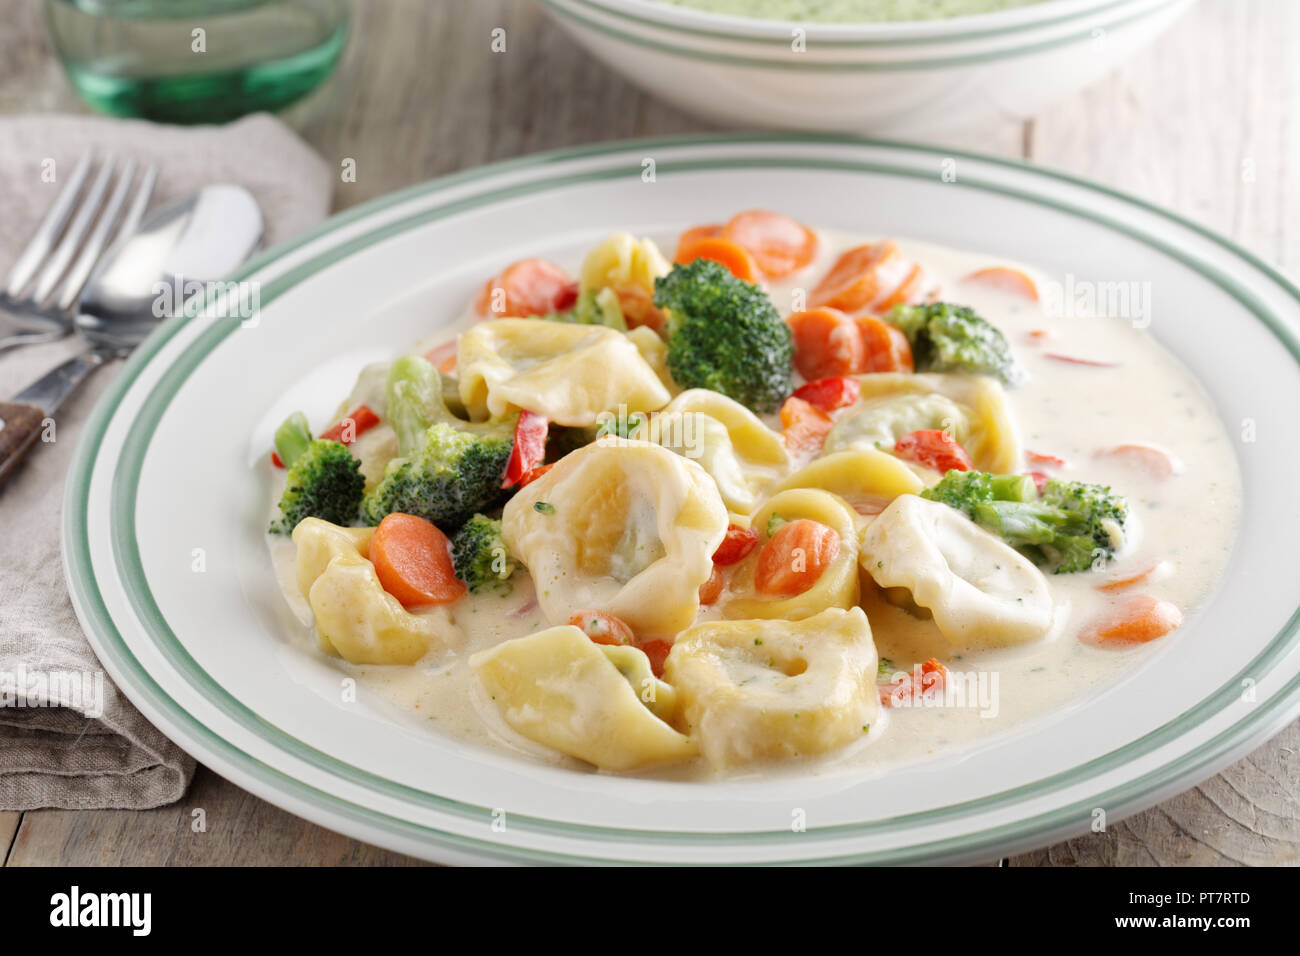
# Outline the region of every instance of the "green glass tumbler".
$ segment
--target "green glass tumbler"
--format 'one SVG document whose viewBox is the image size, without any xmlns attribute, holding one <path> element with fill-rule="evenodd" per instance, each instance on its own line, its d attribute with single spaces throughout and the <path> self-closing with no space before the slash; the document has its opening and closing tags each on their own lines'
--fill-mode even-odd
<svg viewBox="0 0 1300 956">
<path fill-rule="evenodd" d="M 49 34 L 73 86 L 87 103 L 102 113 L 176 123 L 222 123 L 255 111 L 281 109 L 305 96 L 333 70 L 347 42 L 350 0 L 45 0 Z"/>
</svg>

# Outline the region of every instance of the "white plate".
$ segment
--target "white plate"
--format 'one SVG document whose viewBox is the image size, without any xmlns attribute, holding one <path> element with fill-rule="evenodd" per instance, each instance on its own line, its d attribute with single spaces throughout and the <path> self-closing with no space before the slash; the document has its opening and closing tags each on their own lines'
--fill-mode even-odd
<svg viewBox="0 0 1300 956">
<path fill-rule="evenodd" d="M 791 138 L 743 137 L 633 142 L 538 156 L 437 180 L 335 218 L 296 243 L 270 251 L 240 277 L 259 286 L 262 308 L 255 328 L 214 314 L 168 323 L 133 356 L 92 417 L 68 483 L 63 534 L 68 578 L 77 612 L 110 676 L 163 732 L 225 777 L 296 814 L 385 847 L 443 861 L 824 862 L 970 861 L 1085 832 L 1101 809 L 1113 821 L 1205 778 L 1285 725 L 1300 711 L 1299 582 L 1291 557 L 1300 529 L 1293 482 L 1300 460 L 1291 417 L 1300 405 L 1300 289 L 1249 254 L 1190 223 L 1108 190 L 1020 164 L 901 145 Z M 343 703 L 338 669 L 290 635 L 262 540 L 268 497 L 264 465 L 273 427 L 293 407 L 326 416 L 363 362 L 388 355 L 456 315 L 486 274 L 525 254 L 571 259 L 608 230 L 664 235 L 756 205 L 777 207 L 811 223 L 863 233 L 904 235 L 1035 263 L 1050 271 L 1100 279 L 1138 274 L 1152 283 L 1155 335 L 1205 383 L 1231 435 L 1252 419 L 1258 440 L 1238 446 L 1244 505 L 1237 544 L 1218 594 L 1163 648 L 1114 685 L 969 748 L 882 776 L 866 773 L 695 783 L 630 779 L 543 766 L 460 742 L 369 699 Z"/>
</svg>

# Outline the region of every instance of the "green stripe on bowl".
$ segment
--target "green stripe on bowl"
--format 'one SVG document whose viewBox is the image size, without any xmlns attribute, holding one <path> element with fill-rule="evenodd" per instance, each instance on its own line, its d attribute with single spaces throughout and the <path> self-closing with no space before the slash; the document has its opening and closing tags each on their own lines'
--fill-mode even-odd
<svg viewBox="0 0 1300 956">
<path fill-rule="evenodd" d="M 304 784 L 226 741 L 193 717 L 152 678 L 130 651 L 107 610 L 93 576 L 89 547 L 88 484 L 109 421 L 141 371 L 183 327 L 180 319 L 170 321 L 132 357 L 95 412 L 78 449 L 66 492 L 64 542 L 71 590 L 113 673 L 145 710 L 159 713 L 193 745 L 266 789 L 313 807 L 330 822 L 342 819 L 378 829 L 396 839 L 419 838 L 424 845 L 532 862 L 611 862 L 592 856 L 534 851 L 438 830 L 386 815 Z M 333 776 L 412 805 L 482 823 L 491 809 L 455 801 L 392 781 L 331 757 L 268 723 L 222 688 L 191 656 L 165 621 L 145 579 L 135 533 L 136 494 L 144 453 L 168 402 L 189 374 L 239 324 L 216 322 L 191 343 L 150 391 L 128 433 L 112 482 L 111 531 L 115 565 L 141 627 L 184 681 L 252 736 Z M 1254 256 L 1206 229 L 1143 202 L 1070 176 L 971 153 L 831 137 L 742 135 L 645 140 L 556 152 L 487 167 L 419 186 L 337 217 L 298 242 L 270 252 L 233 278 L 245 280 L 340 226 L 409 200 L 510 171 L 627 152 L 629 164 L 600 171 L 558 175 L 445 203 L 346 241 L 275 277 L 263 287 L 263 305 L 324 268 L 379 241 L 449 215 L 505 198 L 638 171 L 643 150 L 712 144 L 718 147 L 791 143 L 869 147 L 964 158 L 1064 182 L 1119 199 L 1200 234 L 1262 272 L 1300 303 L 1300 289 Z M 1148 735 L 1053 777 L 967 802 L 884 820 L 812 828 L 792 839 L 789 831 L 687 833 L 603 827 L 511 815 L 512 829 L 599 842 L 635 840 L 658 845 L 771 845 L 777 853 L 786 847 L 942 822 L 972 813 L 994 810 L 1078 784 L 1166 745 L 1238 701 L 1241 679 L 1257 680 L 1300 643 L 1299 609 L 1259 656 L 1204 700 Z M 1291 716 L 1300 705 L 1300 674 L 1277 693 L 1199 749 L 1099 795 L 1007 825 L 902 848 L 809 859 L 805 862 L 903 863 L 983 851 L 1037 834 L 1086 824 L 1090 807 L 1130 805 L 1174 778 L 1193 775 Z M 1215 267 L 1132 226 L 1087 209 L 967 175 L 953 186 L 997 193 L 1065 212 L 1138 240 L 1199 271 L 1260 319 L 1299 362 L 1300 346 L 1292 329 L 1247 289 Z M 792 156 L 659 161 L 660 173 L 743 168 L 824 169 L 930 179 L 932 175 L 891 163 Z"/>
<path fill-rule="evenodd" d="M 784 57 L 764 58 L 707 52 L 652 39 L 611 26 L 570 10 L 551 0 L 539 0 L 557 17 L 568 20 L 622 42 L 669 54 L 707 62 L 757 68 L 824 73 L 851 73 L 898 72 L 947 69 L 1028 55 L 1092 40 L 1101 32 L 1112 31 L 1148 18 L 1186 0 L 1169 0 L 1165 3 L 1068 36 L 985 52 L 956 56 L 874 63 L 808 61 L 808 54 L 794 54 L 786 42 Z"/>
<path fill-rule="evenodd" d="M 781 37 L 719 29 L 711 29 L 691 24 L 658 19 L 604 4 L 598 0 L 569 0 L 569 2 L 606 15 L 634 23 L 690 36 L 789 47 L 788 29 L 801 26 L 809 31 L 809 42 L 821 46 L 866 48 L 950 43 L 1005 35 L 1062 24 L 1085 17 L 1107 13 L 1138 0 L 1113 0 L 1077 10 L 1072 13 L 1025 22 L 930 36 L 919 33 L 898 37 L 844 38 L 834 37 L 832 28 L 825 37 L 814 35 L 828 28 L 847 27 L 861 28 L 874 27 L 883 32 L 901 32 L 921 24 L 946 23 L 958 20 L 970 22 L 987 18 L 989 14 L 934 20 L 836 23 L 816 21 L 780 21 L 716 14 L 736 21 L 738 26 L 771 25 L 785 31 Z M 702 12 L 693 8 L 664 4 L 665 9 Z"/>
</svg>

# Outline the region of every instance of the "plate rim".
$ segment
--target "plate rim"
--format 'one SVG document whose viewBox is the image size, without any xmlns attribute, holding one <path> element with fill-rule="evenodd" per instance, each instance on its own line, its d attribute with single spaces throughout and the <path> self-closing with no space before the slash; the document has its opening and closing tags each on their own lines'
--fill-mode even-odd
<svg viewBox="0 0 1300 956">
<path fill-rule="evenodd" d="M 376 839 L 370 828 L 396 826 L 393 837 L 401 840 L 400 829 L 416 827 L 421 847 L 431 843 L 456 853 L 466 851 L 496 859 L 521 859 L 554 862 L 613 862 L 588 853 L 570 854 L 506 845 L 433 828 L 337 797 L 259 760 L 194 717 L 170 695 L 136 659 L 106 608 L 93 574 L 89 538 L 89 482 L 106 429 L 126 393 L 164 345 L 186 324 L 180 317 L 168 322 L 132 356 L 94 411 L 79 442 L 64 497 L 63 544 L 65 571 L 76 611 L 93 646 L 123 692 L 152 719 L 176 733 L 177 723 L 194 725 L 178 736 L 209 756 L 204 762 L 224 771 L 232 769 L 214 748 L 199 743 L 198 737 L 210 736 L 214 743 L 232 749 L 234 763 L 249 762 L 278 776 L 293 789 L 306 789 L 338 805 L 332 810 L 310 804 L 267 781 L 264 788 L 249 786 L 257 793 L 315 808 L 329 826 L 339 827 L 337 812 L 350 820 L 347 810 L 361 811 L 367 839 Z M 878 165 L 841 155 L 859 147 L 942 157 L 961 157 L 1042 179 L 1055 180 L 1105 194 L 1199 234 L 1265 275 L 1292 298 L 1300 301 L 1300 288 L 1269 264 L 1217 233 L 1147 202 L 1078 177 L 1009 159 L 916 144 L 836 136 L 804 135 L 705 135 L 622 141 L 548 152 L 480 167 L 437 179 L 382 197 L 331 218 L 294 241 L 272 248 L 231 278 L 241 280 L 261 272 L 298 249 L 363 218 L 468 181 L 489 180 L 506 172 L 582 159 L 677 146 L 718 149 L 797 144 L 825 147 L 822 157 L 800 156 L 797 163 L 916 176 L 916 171 L 896 167 L 875 169 Z M 1235 720 L 1202 747 L 1119 784 L 1085 802 L 1121 806 L 1136 803 L 1173 781 L 1229 762 L 1235 750 L 1270 733 L 1294 717 L 1300 706 L 1299 674 L 1262 704 Z M 1088 762 L 1018 788 L 918 814 L 917 825 L 988 809 L 987 801 L 1011 802 L 1042 795 L 1035 787 L 1050 793 L 1057 777 L 1085 775 L 1090 765 L 1106 761 L 1112 770 L 1179 738 L 1181 732 L 1151 744 L 1142 754 L 1125 756 L 1126 752 L 1210 707 L 1210 712 L 1193 721 L 1193 728 L 1223 711 L 1237 694 L 1242 676 L 1262 677 L 1256 664 L 1267 657 L 1270 667 L 1292 650 L 1300 623 L 1299 609 L 1251 663 L 1216 691 L 1150 733 Z M 1077 806 L 1060 806 L 1009 824 L 941 838 L 926 843 L 854 854 L 848 857 L 819 860 L 801 857 L 806 862 L 911 862 L 968 853 L 989 846 L 1007 844 L 1053 830 L 1078 817 Z M 512 816 L 511 820 L 543 834 L 583 838 L 653 840 L 661 844 L 700 843 L 724 848 L 730 842 L 770 842 L 785 848 L 775 837 L 789 839 L 789 832 L 769 831 L 714 833 L 652 830 L 642 831 Z M 441 207 L 436 205 L 322 249 L 317 256 L 271 279 L 289 288 L 345 255 L 436 217 Z M 1072 204 L 1025 192 L 1013 186 L 985 184 L 966 178 L 965 184 L 1048 206 L 1098 222 L 1154 246 L 1186 265 L 1206 265 L 1198 257 L 1162 243 L 1139 228 Z M 112 481 L 110 498 L 114 569 L 127 593 L 132 591 L 118 547 L 133 538 L 134 497 L 119 494 L 129 472 L 120 462 Z M 1298 362 L 1300 347 L 1293 328 L 1279 319 L 1234 278 L 1219 274 L 1214 280 L 1261 321 Z M 284 732 L 277 732 L 304 748 L 380 782 L 443 803 L 467 807 L 479 816 L 485 810 L 402 785 L 343 763 Z M 145 399 L 146 406 L 163 383 L 193 353 L 203 357 L 199 349 L 221 326 L 203 329 L 162 372 Z M 811 829 L 799 839 L 814 835 L 859 834 L 867 830 L 912 823 L 904 817 Z M 195 662 L 173 633 L 174 646 L 230 702 L 258 717 Z M 739 155 L 703 160 L 712 167 L 744 165 Z M 155 648 L 158 644 L 133 597 L 132 612 Z M 522 184 L 530 193 L 555 184 L 555 177 Z M 471 197 L 479 204 L 490 204 L 500 198 L 491 189 Z M 762 156 L 756 163 L 790 167 L 789 158 Z M 681 163 L 662 162 L 664 171 L 691 168 Z M 141 435 L 135 423 L 123 448 L 124 462 L 131 437 Z M 240 780 L 260 776 L 243 765 Z M 138 583 L 153 602 L 141 569 Z M 153 608 L 164 628 L 171 633 L 155 603 Z M 574 174 L 583 181 L 593 178 L 591 171 Z M 141 456 L 150 436 L 145 434 L 140 444 Z M 141 702 L 152 684 L 147 708 Z M 410 793 L 396 797 L 409 803 Z M 839 152 L 839 163 L 827 162 Z M 279 743 L 263 738 L 281 751 Z M 1250 305 L 1238 292 L 1255 302 Z M 134 683 L 142 678 L 146 688 Z"/>
</svg>

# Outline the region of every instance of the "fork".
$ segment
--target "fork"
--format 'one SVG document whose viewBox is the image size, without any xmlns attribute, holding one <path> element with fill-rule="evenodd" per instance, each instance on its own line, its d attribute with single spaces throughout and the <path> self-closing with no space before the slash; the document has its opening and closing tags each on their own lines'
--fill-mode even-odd
<svg viewBox="0 0 1300 956">
<path fill-rule="evenodd" d="M 148 204 L 158 172 L 155 165 L 146 166 L 125 217 L 123 211 L 136 171 L 136 161 L 128 160 L 113 184 L 117 161 L 112 153 L 107 154 L 92 182 L 81 194 L 95 164 L 93 149 L 83 155 L 27 246 L 10 271 L 0 292 L 0 350 L 57 339 L 71 331 L 78 296 L 113 236 L 125 237 L 135 232 Z"/>
</svg>

